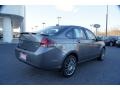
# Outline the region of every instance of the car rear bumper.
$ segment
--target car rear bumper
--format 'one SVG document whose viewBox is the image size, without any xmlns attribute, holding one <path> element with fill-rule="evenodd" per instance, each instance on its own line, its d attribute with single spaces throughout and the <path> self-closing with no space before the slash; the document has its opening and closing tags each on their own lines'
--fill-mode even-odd
<svg viewBox="0 0 120 90">
<path fill-rule="evenodd" d="M 27 64 L 31 65 L 38 68 L 45 69 L 60 69 L 62 67 L 62 63 L 63 63 L 62 57 L 56 56 L 55 57 L 49 56 L 50 55 L 46 53 L 38 54 L 31 52 L 26 51 L 18 48 L 17 49 L 16 47 L 15 52 L 17 59 L 18 59 L 23 62 Z M 22 59 L 20 56 L 21 53 L 25 55 L 26 55 L 26 60 Z M 54 52 L 53 55 L 55 55 Z M 50 51 L 49 53 L 51 53 Z"/>
</svg>

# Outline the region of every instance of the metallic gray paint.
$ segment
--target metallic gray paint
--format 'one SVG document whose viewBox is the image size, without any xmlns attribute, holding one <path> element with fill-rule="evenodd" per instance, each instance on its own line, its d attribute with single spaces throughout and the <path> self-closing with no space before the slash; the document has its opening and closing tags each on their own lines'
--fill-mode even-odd
<svg viewBox="0 0 120 90">
<path fill-rule="evenodd" d="M 100 41 L 92 40 L 85 39 L 87 40 L 80 40 L 78 43 L 77 39 L 70 39 L 66 37 L 65 38 L 65 34 L 68 30 L 63 31 L 60 35 L 54 36 L 48 36 L 34 35 L 30 34 L 21 36 L 22 44 L 19 43 L 19 44 L 15 51 L 16 55 L 16 56 L 19 60 L 31 65 L 41 68 L 46 69 L 61 69 L 65 58 L 69 55 L 71 54 L 75 54 L 77 56 L 78 62 L 83 62 L 87 60 L 95 58 L 99 56 L 103 47 L 105 47 L 105 46 L 104 42 Z M 40 44 L 40 40 L 44 37 L 46 37 L 51 39 L 54 40 L 55 44 L 55 46 L 51 47 L 41 47 Z M 25 61 L 19 58 L 20 52 L 21 52 L 27 55 L 27 60 Z M 28 41 L 30 41 L 30 43 L 25 43 Z M 25 45 L 23 44 L 24 42 L 25 44 Z M 71 25 L 70 28 L 72 27 Z"/>
</svg>

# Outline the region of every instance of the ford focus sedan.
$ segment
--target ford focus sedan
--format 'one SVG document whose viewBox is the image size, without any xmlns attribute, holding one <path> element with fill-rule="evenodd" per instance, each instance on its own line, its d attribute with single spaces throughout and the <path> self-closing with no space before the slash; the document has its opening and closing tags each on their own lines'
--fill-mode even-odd
<svg viewBox="0 0 120 90">
<path fill-rule="evenodd" d="M 59 69 L 61 72 L 63 76 L 68 77 L 72 76 L 74 73 L 78 64 L 79 63 L 97 58 L 99 60 L 103 60 L 105 55 L 105 43 L 102 41 L 98 41 L 96 37 L 91 31 L 86 28 L 79 26 L 73 26 L 69 25 L 71 26 L 51 26 L 40 31 L 36 33 L 25 33 L 21 34 L 18 45 L 17 46 L 15 50 L 16 57 L 21 61 L 29 65 L 31 65 L 37 67 L 41 69 Z"/>
</svg>

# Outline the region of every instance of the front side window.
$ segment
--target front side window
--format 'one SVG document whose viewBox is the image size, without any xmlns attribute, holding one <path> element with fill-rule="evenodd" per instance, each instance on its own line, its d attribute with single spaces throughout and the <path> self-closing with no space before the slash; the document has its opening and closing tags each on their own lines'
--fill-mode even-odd
<svg viewBox="0 0 120 90">
<path fill-rule="evenodd" d="M 93 40 L 97 39 L 96 38 L 95 36 L 91 31 L 87 30 L 86 30 L 86 33 L 88 37 L 88 39 Z"/>
<path fill-rule="evenodd" d="M 75 28 L 74 30 L 75 32 L 76 38 L 82 39 L 86 39 L 85 32 L 84 34 L 83 30 Z"/>
</svg>

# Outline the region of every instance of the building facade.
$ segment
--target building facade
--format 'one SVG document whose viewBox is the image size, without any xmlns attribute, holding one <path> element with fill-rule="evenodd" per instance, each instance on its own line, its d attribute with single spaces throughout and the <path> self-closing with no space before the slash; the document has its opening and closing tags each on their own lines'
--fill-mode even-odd
<svg viewBox="0 0 120 90">
<path fill-rule="evenodd" d="M 20 5 L 0 5 L 0 29 L 2 30 L 3 34 L 3 42 L 6 42 L 11 43 L 13 39 L 13 29 L 15 29 L 20 28 L 20 32 L 25 32 L 25 19 L 24 21 L 25 11 L 24 6 Z"/>
</svg>

